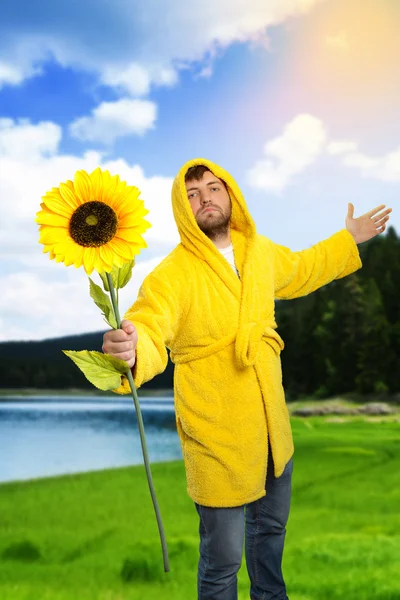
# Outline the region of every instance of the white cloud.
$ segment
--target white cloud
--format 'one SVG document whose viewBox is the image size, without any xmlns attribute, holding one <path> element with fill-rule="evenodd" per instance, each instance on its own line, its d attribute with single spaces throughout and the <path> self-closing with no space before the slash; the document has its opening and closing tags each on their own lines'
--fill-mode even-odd
<svg viewBox="0 0 400 600">
<path fill-rule="evenodd" d="M 121 67 L 117 65 L 111 66 L 107 66 L 101 76 L 101 81 L 106 85 L 117 88 L 133 97 L 148 95 L 150 91 L 152 82 L 157 85 L 170 87 L 174 85 L 178 82 L 178 76 L 177 72 L 174 68 L 170 67 L 155 66 L 146 68 L 138 63 L 133 62 L 125 67 Z"/>
<path fill-rule="evenodd" d="M 344 156 L 343 163 L 346 166 L 358 169 L 364 177 L 368 177 L 389 182 L 400 182 L 400 147 L 394 151 L 380 157 L 373 157 L 360 153 L 349 153 Z"/>
<path fill-rule="evenodd" d="M 135 299 L 136 290 L 143 278 L 179 241 L 179 236 L 173 216 L 171 202 L 172 178 L 155 176 L 147 178 L 140 165 L 131 165 L 122 159 L 110 161 L 100 152 L 88 151 L 82 157 L 57 153 L 61 133 L 58 127 L 51 123 L 41 123 L 34 125 L 26 121 L 2 120 L 0 132 L 0 208 L 2 216 L 0 223 L 0 262 L 2 266 L 0 310 L 3 319 L 1 339 L 34 339 L 102 328 L 102 320 L 87 293 L 87 279 L 82 269 L 69 268 L 49 260 L 48 254 L 42 254 L 43 246 L 38 243 L 38 226 L 34 221 L 36 212 L 40 209 L 41 195 L 61 182 L 72 178 L 78 169 L 84 169 L 90 172 L 98 166 L 120 176 L 131 185 L 136 185 L 141 191 L 141 198 L 149 212 L 146 218 L 153 226 L 143 234 L 148 246 L 138 257 L 134 272 L 133 284 L 129 284 L 125 300 L 121 290 L 122 310 L 126 309 Z M 6 275 L 4 269 L 13 264 L 13 273 Z M 71 306 L 78 307 L 72 311 L 73 317 L 65 319 L 66 314 L 71 314 Z M 1 135 L 5 135 L 10 144 L 5 143 Z"/>
<path fill-rule="evenodd" d="M 149 94 L 151 82 L 149 72 L 140 65 L 136 63 L 132 63 L 125 69 L 121 70 L 115 67 L 106 67 L 106 68 L 101 77 L 102 82 L 106 85 L 114 87 L 119 87 L 123 90 L 128 92 L 133 96 L 141 96 Z"/>
<path fill-rule="evenodd" d="M 62 65 L 96 73 L 101 81 L 123 88 L 131 93 L 141 95 L 151 82 L 157 85 L 171 85 L 177 78 L 176 70 L 193 62 L 202 61 L 205 56 L 215 56 L 217 52 L 235 42 L 263 42 L 267 28 L 280 23 L 292 16 L 305 13 L 324 0 L 223 0 L 188 3 L 184 0 L 167 0 L 161 4 L 159 0 L 120 2 L 117 8 L 107 0 L 85 0 L 80 3 L 78 11 L 65 2 L 49 3 L 45 0 L 35 0 L 35 15 L 41 15 L 41 19 L 33 19 L 30 10 L 26 10 L 27 0 L 14 0 L 0 22 L 0 52 L 4 63 L 5 81 L 16 84 L 24 76 L 28 77 L 44 62 L 50 58 Z M 133 68 L 139 73 L 137 82 L 133 82 L 129 75 Z"/>
<path fill-rule="evenodd" d="M 330 142 L 327 146 L 327 152 L 332 155 L 338 155 L 347 153 L 352 152 L 357 150 L 357 145 L 355 142 L 348 140 L 338 140 Z"/>
<path fill-rule="evenodd" d="M 17 68 L 13 65 L 4 63 L 5 62 L 0 62 L 0 89 L 4 85 L 17 85 L 21 83 L 28 75 L 22 71 L 22 69 Z"/>
<path fill-rule="evenodd" d="M 177 243 L 179 239 L 172 211 L 171 196 L 172 178 L 162 177 L 146 177 L 140 165 L 130 165 L 123 159 L 109 161 L 101 152 L 87 151 L 82 157 L 57 153 L 58 148 L 47 140 L 48 144 L 42 143 L 42 155 L 38 150 L 37 138 L 45 137 L 49 123 L 34 125 L 25 122 L 21 123 L 13 122 L 13 127 L 8 123 L 7 133 L 14 142 L 10 147 L 11 154 L 6 153 L 7 147 L 3 146 L 3 151 L 0 155 L 0 184 L 1 194 L 3 235 L 7 235 L 7 245 L 10 244 L 14 251 L 18 251 L 21 241 L 12 235 L 13 229 L 23 226 L 38 231 L 34 222 L 35 214 L 40 208 L 41 196 L 54 186 L 58 186 L 60 182 L 73 178 L 75 172 L 79 169 L 84 169 L 90 172 L 99 166 L 103 169 L 108 169 L 113 174 L 118 173 L 122 179 L 139 188 L 146 207 L 150 211 L 147 217 L 153 226 L 145 233 L 146 240 L 158 241 L 162 244 Z M 24 139 L 23 132 L 27 130 L 37 130 L 37 135 L 31 135 Z M 47 152 L 51 144 L 52 155 Z"/>
<path fill-rule="evenodd" d="M 286 125 L 282 134 L 265 144 L 264 151 L 265 157 L 258 161 L 247 173 L 247 182 L 251 187 L 266 190 L 281 191 L 290 183 L 293 177 L 303 171 L 314 162 L 322 152 L 326 143 L 327 135 L 322 121 L 308 114 L 300 114 Z"/>
<path fill-rule="evenodd" d="M 389 182 L 400 182 L 400 147 L 380 157 L 368 155 L 358 151 L 358 144 L 352 140 L 343 139 L 330 141 L 325 127 L 322 121 L 311 115 L 303 114 L 297 116 L 286 125 L 281 135 L 267 142 L 264 147 L 264 157 L 256 162 L 254 166 L 248 170 L 246 177 L 248 185 L 252 188 L 276 192 L 280 192 L 290 184 L 295 176 L 309 167 L 325 152 L 332 156 L 338 157 L 342 165 L 358 170 L 362 176 Z"/>
<path fill-rule="evenodd" d="M 156 119 L 157 111 L 156 105 L 152 102 L 146 100 L 136 99 L 122 99 L 115 102 L 103 102 L 93 110 L 91 116 L 78 118 L 70 126 L 70 131 L 71 135 L 81 140 L 96 141 L 107 144 L 112 142 L 118 137 L 122 137 L 132 135 L 142 135 L 148 130 L 153 128 Z"/>
<path fill-rule="evenodd" d="M 40 156 L 54 154 L 57 150 L 61 137 L 61 128 L 53 122 L 41 122 L 37 125 L 32 125 L 27 119 L 20 119 L 16 125 L 12 119 L 0 118 L 0 156 L 6 156 L 10 158 L 28 158 L 31 160 Z"/>
<path fill-rule="evenodd" d="M 367 156 L 360 153 L 349 153 L 344 156 L 343 160 L 343 164 L 347 166 L 358 168 L 362 170 L 368 170 L 379 165 L 379 160 Z"/>
<path fill-rule="evenodd" d="M 64 269 L 64 276 L 61 281 L 52 279 L 45 280 L 38 269 L 35 273 L 32 269 L 0 277 L 0 284 L 2 291 L 0 298 L 0 312 L 2 316 L 2 325 L 0 333 L 0 340 L 21 340 L 51 338 L 78 333 L 110 329 L 104 321 L 100 309 L 94 305 L 88 291 L 88 278 L 82 269 L 68 268 L 58 265 L 58 269 Z M 128 285 L 119 292 L 119 306 L 121 317 L 135 300 L 140 286 L 145 276 L 153 270 L 164 256 L 159 256 L 135 265 L 132 278 Z M 100 286 L 102 281 L 94 272 L 90 277 Z M 29 306 L 29 319 L 27 319 L 27 310 Z"/>
<path fill-rule="evenodd" d="M 400 147 L 393 151 L 381 156 L 370 156 L 362 152 L 358 151 L 358 144 L 350 140 L 339 140 L 330 142 L 327 146 L 328 153 L 332 155 L 340 155 L 342 164 L 347 167 L 357 169 L 363 177 L 367 177 L 389 182 L 395 182 L 400 181 Z"/>
</svg>

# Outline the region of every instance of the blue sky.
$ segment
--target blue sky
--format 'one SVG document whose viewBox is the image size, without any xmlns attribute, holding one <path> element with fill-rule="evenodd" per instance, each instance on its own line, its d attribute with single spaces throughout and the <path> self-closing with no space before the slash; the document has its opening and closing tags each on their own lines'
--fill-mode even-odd
<svg viewBox="0 0 400 600">
<path fill-rule="evenodd" d="M 309 246 L 343 228 L 349 200 L 354 203 L 357 216 L 383 203 L 393 207 L 391 222 L 400 232 L 399 190 L 400 176 L 400 91 L 398 83 L 400 7 L 394 0 L 372 0 L 361 9 L 358 0 L 262 0 L 205 2 L 189 5 L 180 0 L 138 2 L 126 0 L 111 5 L 106 0 L 50 3 L 18 0 L 6 4 L 0 25 L 0 247 L 1 261 L 0 340 L 37 339 L 103 329 L 103 321 L 88 295 L 86 274 L 81 270 L 53 263 L 42 252 L 34 219 L 43 194 L 81 169 L 107 168 L 141 189 L 152 227 L 145 236 L 149 247 L 139 255 L 131 284 L 121 294 L 121 312 L 134 302 L 141 281 L 179 241 L 172 215 L 170 193 L 172 180 L 183 163 L 197 156 L 207 157 L 230 171 L 240 185 L 259 232 L 296 251 Z"/>
</svg>

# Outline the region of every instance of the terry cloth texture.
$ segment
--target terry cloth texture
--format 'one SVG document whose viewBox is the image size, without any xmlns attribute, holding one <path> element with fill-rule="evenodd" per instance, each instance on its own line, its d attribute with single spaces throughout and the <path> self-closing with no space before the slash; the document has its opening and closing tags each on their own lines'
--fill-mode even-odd
<svg viewBox="0 0 400 600">
<path fill-rule="evenodd" d="M 194 501 L 205 506 L 232 507 L 250 503 L 264 496 L 268 454 L 268 438 L 271 446 L 276 477 L 280 476 L 294 451 L 290 420 L 283 389 L 280 354 L 285 345 L 276 330 L 274 299 L 291 299 L 306 295 L 332 281 L 354 272 L 362 266 L 357 246 L 351 234 L 345 229 L 303 251 L 294 252 L 258 233 L 238 185 L 228 172 L 205 158 L 186 162 L 179 172 L 172 186 L 172 206 L 181 241 L 143 281 L 136 301 L 123 317 L 133 322 L 138 332 L 137 359 L 133 372 L 136 388 L 165 370 L 168 358 L 166 347 L 174 364 L 174 394 L 176 422 L 185 464 L 188 496 Z M 203 163 L 218 177 L 226 182 L 232 203 L 231 238 L 240 279 L 215 245 L 198 227 L 187 196 L 184 179 L 188 168 Z M 116 393 L 130 393 L 129 383 L 125 375 Z"/>
<path fill-rule="evenodd" d="M 239 274 L 235 264 L 234 259 L 233 244 L 231 243 L 228 247 L 224 248 L 218 248 L 219 252 L 222 254 L 232 267 L 235 273 L 239 276 Z"/>
</svg>

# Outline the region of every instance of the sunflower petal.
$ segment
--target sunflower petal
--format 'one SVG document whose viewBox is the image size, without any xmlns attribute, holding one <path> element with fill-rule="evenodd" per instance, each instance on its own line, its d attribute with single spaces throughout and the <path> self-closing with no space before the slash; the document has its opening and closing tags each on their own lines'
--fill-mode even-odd
<svg viewBox="0 0 400 600">
<path fill-rule="evenodd" d="M 64 183 L 60 183 L 60 193 L 63 199 L 71 208 L 74 211 L 79 207 L 81 203 L 75 192 L 66 184 Z"/>
<path fill-rule="evenodd" d="M 74 186 L 76 195 L 79 197 L 82 203 L 89 202 L 92 198 L 92 189 L 91 180 L 87 172 L 82 170 L 76 172 L 74 179 Z"/>
<path fill-rule="evenodd" d="M 135 259 L 135 255 L 139 254 L 141 249 L 141 248 L 139 245 L 139 244 L 133 242 L 129 242 L 129 248 L 132 256 L 131 260 Z M 125 241 L 118 238 L 114 238 L 119 241 Z"/>
<path fill-rule="evenodd" d="M 71 244 L 76 245 L 71 239 L 67 238 L 65 238 L 65 239 L 58 242 L 53 245 L 53 251 L 57 254 L 61 254 L 66 255 L 71 248 Z"/>
<path fill-rule="evenodd" d="M 138 244 L 142 244 L 143 240 L 142 236 L 136 231 L 132 228 L 125 228 L 123 229 L 119 229 L 116 234 L 116 238 L 117 237 L 126 241 L 131 242 Z"/>
<path fill-rule="evenodd" d="M 83 256 L 83 260 L 84 268 L 87 274 L 89 275 L 92 273 L 96 259 L 97 249 L 92 247 L 87 247 L 85 248 L 84 249 Z"/>
<path fill-rule="evenodd" d="M 42 199 L 47 208 L 55 213 L 60 214 L 68 218 L 72 216 L 74 209 L 66 202 L 64 200 L 59 193 L 51 192 L 53 193 L 49 193 L 42 197 Z"/>
<path fill-rule="evenodd" d="M 138 229 L 142 229 L 142 221 L 141 217 L 145 216 L 148 212 L 147 210 L 141 207 L 139 207 L 130 212 L 125 214 L 122 218 L 119 219 L 118 224 L 119 227 L 137 227 Z"/>
<path fill-rule="evenodd" d="M 102 185 L 103 183 L 102 189 L 102 193 L 101 198 L 98 199 L 101 201 L 105 201 L 104 199 L 104 195 L 109 196 L 108 195 L 108 193 L 104 194 L 104 190 L 108 190 L 110 184 L 111 176 L 108 170 L 106 170 L 102 172 Z"/>
<path fill-rule="evenodd" d="M 99 248 L 100 252 L 101 259 L 103 260 L 105 264 L 109 265 L 113 265 L 114 261 L 114 254 L 111 247 L 110 248 L 109 244 L 105 244 Z"/>
<path fill-rule="evenodd" d="M 40 224 L 56 226 L 68 228 L 69 224 L 69 220 L 67 217 L 56 214 L 50 211 L 43 210 L 38 212 L 35 221 Z"/>
<path fill-rule="evenodd" d="M 125 198 L 126 196 L 129 192 L 128 187 L 125 182 L 119 182 L 118 188 L 116 189 L 114 194 L 112 198 L 112 205 L 116 210 L 119 205 Z"/>
<path fill-rule="evenodd" d="M 127 194 L 126 196 L 116 209 L 119 218 L 122 218 L 127 214 L 131 212 L 137 208 L 137 201 L 133 195 L 131 194 Z"/>
<path fill-rule="evenodd" d="M 130 261 L 134 257 L 134 253 L 130 244 L 124 240 L 115 237 L 109 242 L 109 246 L 112 248 L 113 252 L 122 258 L 124 262 Z"/>
<path fill-rule="evenodd" d="M 102 196 L 102 201 L 108 204 L 113 207 L 114 205 L 114 195 L 118 188 L 120 180 L 118 175 L 111 176 L 108 170 L 103 173 L 103 185 Z"/>
<path fill-rule="evenodd" d="M 55 227 L 46 225 L 42 225 L 40 231 L 40 236 L 39 243 L 42 243 L 46 245 L 54 244 L 63 240 L 68 236 L 68 230 L 63 227 Z"/>
<path fill-rule="evenodd" d="M 73 263 L 76 268 L 80 268 L 83 264 L 83 258 L 84 248 L 76 244 L 75 245 L 74 251 L 73 259 L 74 257 L 74 261 Z"/>
<path fill-rule="evenodd" d="M 97 248 L 96 256 L 94 264 L 94 269 L 98 272 L 108 271 L 109 273 L 112 269 L 112 265 L 105 263 L 101 256 L 100 252 L 100 248 Z"/>
<path fill-rule="evenodd" d="M 142 219 L 141 222 L 145 228 L 146 230 L 152 227 L 152 224 L 148 221 L 144 219 Z"/>
<path fill-rule="evenodd" d="M 58 215 L 61 213 L 58 213 L 52 210 L 43 202 L 40 204 L 42 211 L 43 211 L 51 215 Z M 38 215 L 40 211 L 39 211 L 35 214 Z M 59 215 L 62 216 L 64 215 Z M 67 216 L 66 218 L 68 218 Z"/>
<path fill-rule="evenodd" d="M 73 265 L 76 259 L 76 248 L 80 247 L 71 240 L 65 246 L 65 258 L 64 262 L 65 266 L 69 266 Z"/>
<path fill-rule="evenodd" d="M 100 252 L 103 259 L 105 263 L 111 262 L 109 263 L 114 266 L 119 268 L 123 266 L 127 261 L 127 260 L 115 252 L 113 250 L 109 243 L 100 247 Z"/>
<path fill-rule="evenodd" d="M 103 181 L 102 172 L 99 167 L 93 171 L 90 175 L 92 190 L 92 199 L 96 201 L 102 198 L 102 193 Z"/>
</svg>

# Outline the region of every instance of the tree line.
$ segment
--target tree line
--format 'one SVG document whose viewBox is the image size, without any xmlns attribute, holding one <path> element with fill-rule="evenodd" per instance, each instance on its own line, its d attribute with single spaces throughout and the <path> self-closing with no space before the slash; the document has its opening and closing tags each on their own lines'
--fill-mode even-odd
<svg viewBox="0 0 400 600">
<path fill-rule="evenodd" d="M 336 281 L 307 296 L 292 301 L 276 301 L 276 318 L 279 332 L 286 343 L 282 355 L 283 381 L 288 401 L 304 396 L 327 397 L 339 394 L 386 394 L 390 396 L 400 393 L 400 239 L 393 227 L 389 227 L 387 233 L 359 246 L 363 268 L 352 275 Z M 94 390 L 92 386 L 76 366 L 62 353 L 62 349 L 81 350 L 101 350 L 103 331 L 88 334 L 38 341 L 0 343 L 0 388 L 76 388 L 84 390 Z M 151 381 L 143 385 L 141 389 L 173 389 L 173 366 L 169 359 L 167 369 Z"/>
<path fill-rule="evenodd" d="M 280 301 L 276 303 L 278 328 L 287 346 L 282 353 L 283 378 L 288 397 L 293 399 L 303 395 L 322 397 L 353 392 L 361 394 L 397 394 L 400 389 L 400 240 L 394 228 L 389 227 L 385 236 L 378 236 L 359 246 L 363 268 L 351 275 L 336 281 L 307 296 L 290 301 Z"/>
</svg>

